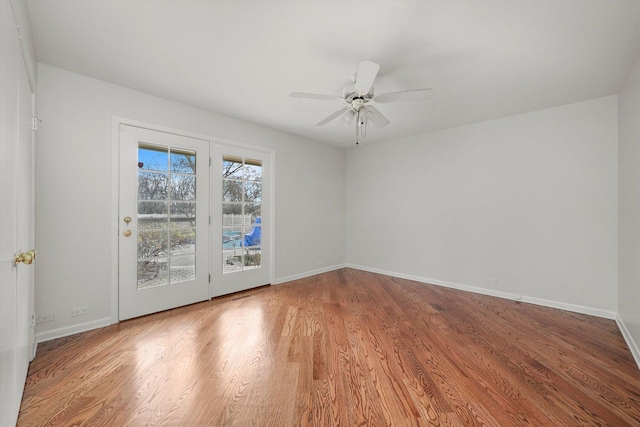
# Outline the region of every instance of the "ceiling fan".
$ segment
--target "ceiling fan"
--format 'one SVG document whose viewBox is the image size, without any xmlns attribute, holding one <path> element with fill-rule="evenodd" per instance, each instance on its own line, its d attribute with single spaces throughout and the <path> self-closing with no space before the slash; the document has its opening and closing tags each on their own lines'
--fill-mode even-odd
<svg viewBox="0 0 640 427">
<path fill-rule="evenodd" d="M 391 122 L 376 108 L 370 102 L 383 103 L 418 101 L 424 101 L 430 99 L 433 95 L 433 90 L 429 88 L 390 92 L 375 95 L 373 85 L 381 65 L 368 61 L 361 61 L 357 73 L 351 77 L 354 84 L 344 88 L 342 96 L 295 92 L 291 93 L 290 97 L 299 98 L 314 99 L 347 102 L 346 106 L 336 111 L 315 125 L 322 126 L 339 117 L 346 123 L 351 124 L 356 118 L 356 145 L 358 135 L 366 136 L 366 128 L 369 121 L 378 127 L 385 127 Z"/>
</svg>

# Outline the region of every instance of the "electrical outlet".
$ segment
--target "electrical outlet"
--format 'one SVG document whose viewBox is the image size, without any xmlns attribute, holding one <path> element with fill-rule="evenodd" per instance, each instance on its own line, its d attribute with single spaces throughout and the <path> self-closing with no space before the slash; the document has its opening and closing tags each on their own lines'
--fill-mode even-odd
<svg viewBox="0 0 640 427">
<path fill-rule="evenodd" d="M 51 312 L 49 313 L 45 313 L 40 315 L 36 315 L 35 322 L 37 324 L 48 322 L 55 320 L 55 313 Z"/>
<path fill-rule="evenodd" d="M 82 306 L 84 307 L 80 307 L 74 308 L 72 310 L 72 317 L 82 316 L 83 315 L 87 315 L 89 312 L 89 307 L 87 306 Z"/>
<path fill-rule="evenodd" d="M 491 277 L 487 277 L 486 280 L 486 284 L 491 285 L 497 285 L 497 278 Z"/>
</svg>

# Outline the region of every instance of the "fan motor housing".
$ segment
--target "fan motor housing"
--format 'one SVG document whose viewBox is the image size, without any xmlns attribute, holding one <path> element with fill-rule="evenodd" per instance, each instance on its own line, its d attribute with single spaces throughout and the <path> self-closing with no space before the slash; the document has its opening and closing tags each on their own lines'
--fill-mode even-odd
<svg viewBox="0 0 640 427">
<path fill-rule="evenodd" d="M 373 86 L 368 93 L 364 95 L 360 95 L 355 92 L 352 86 L 348 86 L 343 89 L 343 96 L 345 101 L 350 104 L 351 108 L 357 111 L 365 105 L 369 101 L 373 98 L 374 92 Z"/>
</svg>

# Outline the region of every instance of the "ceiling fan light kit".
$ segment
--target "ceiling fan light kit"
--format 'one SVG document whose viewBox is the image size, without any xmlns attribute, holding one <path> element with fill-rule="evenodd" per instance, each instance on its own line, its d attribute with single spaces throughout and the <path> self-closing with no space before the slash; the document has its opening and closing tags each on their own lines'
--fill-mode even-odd
<svg viewBox="0 0 640 427">
<path fill-rule="evenodd" d="M 384 93 L 374 96 L 373 84 L 378 73 L 380 66 L 372 61 L 361 61 L 355 76 L 353 86 L 346 86 L 341 96 L 294 92 L 290 94 L 291 97 L 300 98 L 325 100 L 345 102 L 349 105 L 338 110 L 316 124 L 316 126 L 322 126 L 339 117 L 344 122 L 350 126 L 356 117 L 356 144 L 358 144 L 358 136 L 366 136 L 366 128 L 369 121 L 378 127 L 385 127 L 391 122 L 376 108 L 369 102 L 386 103 L 417 101 L 424 101 L 430 99 L 433 95 L 433 90 L 429 88 Z"/>
<path fill-rule="evenodd" d="M 341 118 L 343 121 L 349 125 L 351 124 L 356 115 L 356 113 L 355 111 L 351 109 L 347 109 L 342 115 Z"/>
</svg>

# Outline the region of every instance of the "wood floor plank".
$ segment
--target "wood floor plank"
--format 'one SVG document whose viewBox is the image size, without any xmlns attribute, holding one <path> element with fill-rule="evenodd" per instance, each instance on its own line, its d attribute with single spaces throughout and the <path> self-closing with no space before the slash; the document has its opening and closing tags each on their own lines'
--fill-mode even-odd
<svg viewBox="0 0 640 427">
<path fill-rule="evenodd" d="M 518 426 L 577 425 L 640 426 L 640 373 L 614 321 L 455 290 L 352 269 L 342 269 L 276 286 L 260 288 L 132 320 L 90 332 L 43 343 L 30 366 L 17 426 L 349 426 Z"/>
</svg>

